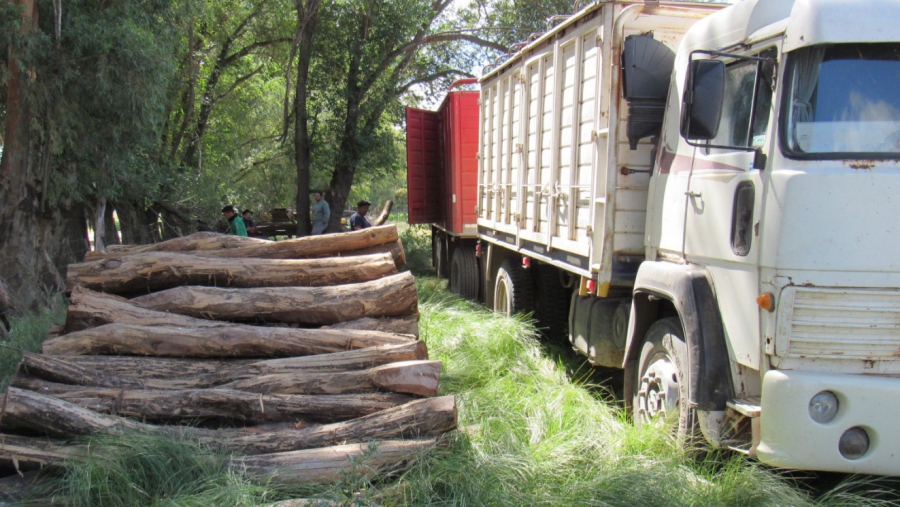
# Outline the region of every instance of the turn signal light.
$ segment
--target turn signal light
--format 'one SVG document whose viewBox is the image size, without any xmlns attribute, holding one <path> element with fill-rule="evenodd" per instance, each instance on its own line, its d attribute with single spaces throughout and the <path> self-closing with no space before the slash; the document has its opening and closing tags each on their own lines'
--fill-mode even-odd
<svg viewBox="0 0 900 507">
<path fill-rule="evenodd" d="M 523 257 L 522 260 L 522 267 L 525 269 L 529 269 L 531 266 L 531 259 L 527 257 Z"/>
<path fill-rule="evenodd" d="M 758 296 L 756 300 L 759 307 L 765 310 L 770 312 L 774 310 L 775 306 L 774 301 L 774 295 L 771 293 L 763 293 Z"/>
</svg>

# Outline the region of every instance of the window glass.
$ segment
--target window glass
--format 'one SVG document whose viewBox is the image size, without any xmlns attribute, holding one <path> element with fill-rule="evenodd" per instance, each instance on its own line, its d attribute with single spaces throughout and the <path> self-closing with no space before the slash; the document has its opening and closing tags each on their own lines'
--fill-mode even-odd
<svg viewBox="0 0 900 507">
<path fill-rule="evenodd" d="M 841 44 L 812 47 L 799 50 L 791 57 L 789 101 L 785 108 L 788 118 L 784 141 L 788 152 L 804 154 L 818 153 L 863 155 L 900 154 L 900 95 L 897 91 L 900 86 L 900 44 Z"/>
<path fill-rule="evenodd" d="M 729 65 L 726 70 L 726 77 L 723 108 L 717 137 L 710 141 L 711 145 L 759 148 L 765 141 L 772 101 L 772 79 L 774 72 L 774 59 L 763 62 L 755 61 L 739 61 Z M 756 56 L 766 58 L 774 58 L 775 50 L 768 50 Z"/>
</svg>

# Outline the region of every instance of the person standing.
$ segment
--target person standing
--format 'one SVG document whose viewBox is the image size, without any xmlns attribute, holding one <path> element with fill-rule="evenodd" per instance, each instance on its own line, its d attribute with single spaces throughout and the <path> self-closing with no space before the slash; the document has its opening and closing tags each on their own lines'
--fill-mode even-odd
<svg viewBox="0 0 900 507">
<path fill-rule="evenodd" d="M 371 227 L 371 224 L 366 217 L 371 203 L 366 200 L 360 200 L 357 204 L 357 211 L 351 215 L 349 222 L 351 230 L 359 230 Z"/>
<path fill-rule="evenodd" d="M 249 210 L 244 210 L 241 217 L 246 229 L 247 233 L 254 236 L 258 233 L 257 229 L 252 218 L 253 212 Z"/>
<path fill-rule="evenodd" d="M 234 206 L 228 205 L 222 209 L 222 213 L 229 222 L 230 224 L 229 233 L 233 235 L 242 236 L 248 236 L 246 228 L 241 217 L 237 215 Z"/>
<path fill-rule="evenodd" d="M 323 234 L 327 228 L 330 217 L 330 208 L 327 202 L 323 199 L 323 195 L 321 191 L 316 191 L 314 194 L 315 203 L 313 207 L 313 220 L 312 235 L 318 235 Z"/>
</svg>

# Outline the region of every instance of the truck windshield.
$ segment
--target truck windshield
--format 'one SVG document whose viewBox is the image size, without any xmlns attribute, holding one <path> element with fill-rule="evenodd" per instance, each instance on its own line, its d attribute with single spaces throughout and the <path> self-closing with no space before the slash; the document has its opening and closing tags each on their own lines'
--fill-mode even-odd
<svg viewBox="0 0 900 507">
<path fill-rule="evenodd" d="M 787 119 L 783 141 L 788 155 L 809 156 L 819 158 L 900 158 L 900 80 L 900 44 L 840 44 L 800 49 L 791 59 L 789 102 L 784 106 Z"/>
</svg>

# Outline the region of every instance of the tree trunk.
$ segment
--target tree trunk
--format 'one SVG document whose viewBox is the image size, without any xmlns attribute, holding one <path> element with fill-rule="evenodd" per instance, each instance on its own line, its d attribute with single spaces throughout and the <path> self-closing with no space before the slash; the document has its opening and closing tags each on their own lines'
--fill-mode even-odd
<svg viewBox="0 0 900 507">
<path fill-rule="evenodd" d="M 163 390 L 106 388 L 75 386 L 45 382 L 35 379 L 19 379 L 16 386 L 49 395 L 94 411 L 145 421 L 168 423 L 213 419 L 219 421 L 229 421 L 243 425 L 254 425 L 266 423 L 295 422 L 300 419 L 321 422 L 342 421 L 366 416 L 414 401 L 409 396 L 390 393 L 328 395 L 267 395 L 227 389 Z"/>
<path fill-rule="evenodd" d="M 317 373 L 325 376 L 339 372 L 354 371 L 392 363 L 427 359 L 428 355 L 424 341 L 405 344 L 380 346 L 328 354 L 267 360 L 236 365 L 206 374 L 189 375 L 187 371 L 200 371 L 202 366 L 181 362 L 165 361 L 157 358 L 133 359 L 135 370 L 132 374 L 121 373 L 121 362 L 110 359 L 110 367 L 101 362 L 88 367 L 89 361 L 77 360 L 77 355 L 64 357 L 24 353 L 20 367 L 23 374 L 56 382 L 78 385 L 143 389 L 190 389 L 216 386 L 235 381 L 267 375 L 277 375 L 297 373 Z M 16 376 L 11 383 L 16 384 Z"/>
<path fill-rule="evenodd" d="M 240 260 L 201 258 L 193 255 L 165 252 L 151 252 L 139 254 L 108 257 L 104 259 L 69 266 L 66 289 L 71 290 L 77 286 L 109 293 L 126 295 L 141 294 L 185 285 L 231 287 L 314 287 L 353 284 L 378 279 L 398 272 L 391 255 L 386 253 L 358 257 L 288 260 L 276 260 L 249 258 Z"/>
<path fill-rule="evenodd" d="M 406 272 L 363 283 L 329 287 L 291 287 L 232 289 L 201 287 L 179 287 L 139 297 L 131 300 L 136 305 L 149 309 L 220 320 L 280 322 L 322 325 L 369 317 L 388 317 L 407 316 L 417 313 L 417 297 L 414 276 Z"/>
<path fill-rule="evenodd" d="M 0 277 L 6 280 L 18 308 L 23 311 L 34 311 L 42 301 L 40 286 L 45 261 L 39 254 L 37 240 L 38 233 L 37 216 L 45 183 L 38 173 L 32 137 L 32 125 L 35 115 L 27 98 L 31 83 L 38 77 L 30 75 L 18 65 L 21 60 L 29 61 L 26 42 L 28 35 L 38 30 L 38 0 L 12 0 L 21 10 L 22 17 L 19 32 L 20 37 L 14 37 L 9 44 L 5 111 L 6 115 L 5 137 L 0 165 L 0 228 L 0 258 L 5 259 L 0 265 Z"/>
<path fill-rule="evenodd" d="M 109 254 L 131 254 L 155 251 L 182 252 L 224 249 L 233 249 L 270 243 L 271 241 L 263 239 L 210 232 L 199 232 L 183 237 L 170 239 L 164 242 L 152 244 L 125 244 L 109 248 Z"/>
<path fill-rule="evenodd" d="M 106 243 L 105 239 L 106 229 L 105 220 L 106 216 L 107 200 L 104 198 L 99 198 L 96 203 L 93 212 L 94 249 L 92 250 L 99 252 L 106 252 Z"/>
<path fill-rule="evenodd" d="M 116 209 L 114 203 L 108 201 L 105 211 L 105 216 L 104 220 L 105 232 L 104 237 L 107 250 L 112 246 L 121 244 L 121 242 L 116 225 L 116 215 L 114 215 Z"/>
<path fill-rule="evenodd" d="M 285 487 L 309 484 L 335 483 L 345 478 L 347 474 L 357 472 L 370 479 L 393 472 L 398 472 L 422 456 L 425 452 L 434 447 L 436 439 L 405 441 L 383 441 L 371 443 L 338 445 L 333 447 L 233 458 L 230 466 L 237 472 L 256 480 L 265 481 L 268 485 Z"/>
<path fill-rule="evenodd" d="M 252 360 L 201 360 L 169 358 L 124 356 L 64 355 L 52 357 L 67 362 L 91 371 L 100 372 L 107 375 L 149 379 L 156 378 L 189 378 L 217 373 L 256 362 Z"/>
<path fill-rule="evenodd" d="M 381 226 L 386 223 L 389 217 L 392 210 L 393 204 L 393 200 L 387 200 L 381 213 L 378 218 L 374 221 L 372 223 L 373 226 Z"/>
<path fill-rule="evenodd" d="M 232 325 L 228 323 L 150 310 L 137 306 L 125 299 L 117 296 L 100 293 L 79 287 L 75 287 L 71 293 L 64 332 L 72 332 L 111 323 L 117 323 L 152 326 L 161 326 L 166 325 L 190 327 L 216 327 Z"/>
<path fill-rule="evenodd" d="M 296 43 L 299 48 L 294 112 L 295 124 L 294 148 L 297 179 L 296 208 L 298 212 L 296 232 L 298 236 L 308 236 L 311 232 L 311 225 L 308 213 L 305 211 L 310 209 L 311 147 L 309 131 L 308 92 L 309 71 L 313 53 L 313 43 L 318 15 L 320 0 L 296 0 L 297 20 L 297 32 Z"/>
<path fill-rule="evenodd" d="M 411 337 L 372 331 L 300 329 L 232 325 L 227 327 L 207 328 L 192 328 L 169 326 L 138 326 L 123 324 L 110 324 L 48 339 L 43 344 L 43 353 L 55 355 L 115 354 L 172 357 L 216 358 L 290 357 L 330 353 L 382 345 L 409 343 L 415 340 Z"/>
<path fill-rule="evenodd" d="M 277 429 L 273 431 L 260 430 L 249 432 L 236 429 L 213 430 L 183 426 L 156 426 L 137 422 L 121 417 L 97 413 L 61 399 L 11 387 L 6 398 L 6 416 L 1 423 L 4 429 L 30 428 L 55 437 L 70 437 L 92 434 L 120 434 L 129 431 L 194 439 L 199 442 L 235 452 L 258 454 L 320 447 L 337 443 L 381 439 L 430 436 L 448 431 L 456 427 L 457 415 L 454 396 L 418 400 L 348 421 L 300 429 Z"/>
<path fill-rule="evenodd" d="M 441 366 L 441 361 L 402 361 L 383 365 L 366 370 L 330 373 L 294 373 L 272 374 L 222 384 L 218 387 L 267 394 L 341 394 L 385 391 L 422 396 L 436 396 Z"/>
<path fill-rule="evenodd" d="M 411 315 L 411 316 L 392 318 L 363 318 L 339 323 L 329 326 L 324 326 L 319 329 L 373 330 L 406 335 L 419 336 L 418 323 L 418 315 Z"/>
</svg>

